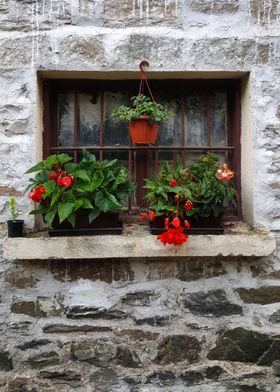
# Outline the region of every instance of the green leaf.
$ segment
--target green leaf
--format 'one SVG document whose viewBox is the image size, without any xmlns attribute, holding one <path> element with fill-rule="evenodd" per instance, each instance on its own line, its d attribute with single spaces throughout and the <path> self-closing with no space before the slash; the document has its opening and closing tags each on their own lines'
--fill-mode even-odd
<svg viewBox="0 0 280 392">
<path fill-rule="evenodd" d="M 35 179 L 37 183 L 37 185 L 41 184 L 48 180 L 49 174 L 50 172 L 47 170 L 44 170 L 40 171 L 40 172 L 36 174 Z"/>
<path fill-rule="evenodd" d="M 58 155 L 57 154 L 57 158 L 58 162 L 62 165 L 65 164 L 65 163 L 70 161 L 74 159 L 73 158 L 67 154 L 63 153 Z"/>
<path fill-rule="evenodd" d="M 82 199 L 78 199 L 76 200 L 75 201 L 75 211 L 82 207 L 83 203 L 83 200 Z"/>
<path fill-rule="evenodd" d="M 44 217 L 44 219 L 47 224 L 49 228 L 52 228 L 52 223 L 57 212 L 57 210 L 58 209 L 54 208 L 50 210 L 49 210 L 47 214 Z"/>
<path fill-rule="evenodd" d="M 77 167 L 77 164 L 76 164 L 72 162 L 69 162 L 65 164 L 64 168 L 68 174 L 73 174 L 73 173 Z"/>
<path fill-rule="evenodd" d="M 91 192 L 91 184 L 81 184 L 73 187 L 73 191 L 77 191 L 81 193 L 90 192 Z"/>
<path fill-rule="evenodd" d="M 69 218 L 67 218 L 69 222 L 72 226 L 73 228 L 75 227 L 76 219 L 76 215 L 75 213 L 71 213 L 68 217 Z"/>
<path fill-rule="evenodd" d="M 75 204 L 71 202 L 67 202 L 59 204 L 58 209 L 58 214 L 60 223 L 61 223 L 67 218 L 68 218 L 73 211 L 75 207 Z"/>
<path fill-rule="evenodd" d="M 54 180 L 49 180 L 44 183 L 44 188 L 45 186 L 46 192 L 43 194 L 45 199 L 47 197 L 50 196 L 55 190 L 59 190 L 57 188 L 57 185 Z"/>
<path fill-rule="evenodd" d="M 82 205 L 81 207 L 85 209 L 92 209 L 93 207 L 92 203 L 91 202 L 88 198 L 82 197 L 78 200 L 81 200 L 82 201 Z"/>
<path fill-rule="evenodd" d="M 44 168 L 50 170 L 51 170 L 54 165 L 58 163 L 58 155 L 50 155 L 44 162 L 43 160 L 44 166 Z"/>
<path fill-rule="evenodd" d="M 45 169 L 44 168 L 44 162 L 42 161 L 33 166 L 24 173 L 27 174 L 31 173 L 41 170 Z"/>
<path fill-rule="evenodd" d="M 90 179 L 87 173 L 85 172 L 87 171 L 81 170 L 77 170 L 73 172 L 74 177 L 79 178 L 87 182 L 90 182 Z"/>
<path fill-rule="evenodd" d="M 104 180 L 104 176 L 102 172 L 100 171 L 96 171 L 93 175 L 91 182 L 91 191 L 93 191 L 97 189 L 101 185 Z"/>
<path fill-rule="evenodd" d="M 38 215 L 42 213 L 37 209 L 35 209 L 30 212 L 28 213 L 31 215 Z"/>
<path fill-rule="evenodd" d="M 96 205 L 101 211 L 106 212 L 110 211 L 116 208 L 120 208 L 122 206 L 121 205 L 117 200 L 115 196 L 106 192 L 104 192 L 100 191 L 96 193 L 95 203 Z"/>
<path fill-rule="evenodd" d="M 51 196 L 51 207 L 55 204 L 59 197 L 59 195 L 60 193 L 58 188 L 55 188 L 53 191 L 52 195 Z"/>
<path fill-rule="evenodd" d="M 89 223 L 91 224 L 93 221 L 94 220 L 99 216 L 101 212 L 99 208 L 95 206 L 94 206 L 92 210 L 90 210 L 89 215 Z"/>
</svg>

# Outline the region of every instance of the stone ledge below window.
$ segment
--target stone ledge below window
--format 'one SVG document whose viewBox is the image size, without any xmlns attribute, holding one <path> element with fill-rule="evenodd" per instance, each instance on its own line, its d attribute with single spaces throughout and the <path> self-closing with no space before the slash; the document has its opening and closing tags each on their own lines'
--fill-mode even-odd
<svg viewBox="0 0 280 392">
<path fill-rule="evenodd" d="M 164 246 L 152 235 L 144 228 L 133 229 L 130 226 L 123 235 L 82 236 L 62 237 L 48 237 L 39 232 L 40 237 L 5 238 L 3 242 L 4 252 L 4 258 L 16 260 L 41 260 L 64 259 L 93 259 L 146 258 L 195 257 L 236 256 L 259 257 L 263 257 L 271 255 L 276 250 L 276 240 L 272 235 L 266 232 L 257 230 L 239 231 L 235 231 L 221 235 L 195 235 L 189 236 L 187 243 L 177 246 L 170 245 Z"/>
</svg>

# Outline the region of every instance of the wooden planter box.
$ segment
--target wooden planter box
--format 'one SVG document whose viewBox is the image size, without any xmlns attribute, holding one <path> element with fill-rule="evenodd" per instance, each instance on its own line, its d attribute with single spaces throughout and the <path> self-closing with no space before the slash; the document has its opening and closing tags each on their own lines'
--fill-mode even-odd
<svg viewBox="0 0 280 392">
<path fill-rule="evenodd" d="M 205 234 L 217 234 L 219 235 L 224 233 L 224 227 L 221 222 L 221 217 L 215 218 L 210 217 L 208 218 L 202 218 L 198 221 L 190 217 L 187 219 L 190 223 L 191 227 L 187 229 L 184 229 L 184 233 L 192 235 Z M 156 235 L 161 234 L 165 231 L 164 222 L 164 217 L 156 217 L 154 221 L 150 221 L 149 224 L 150 229 L 150 233 Z"/>
<path fill-rule="evenodd" d="M 122 222 L 119 218 L 119 212 L 113 212 L 103 213 L 96 218 L 90 225 L 88 219 L 88 215 L 87 210 L 77 213 L 76 218 L 76 226 L 74 229 L 71 224 L 67 221 L 60 223 L 58 217 L 55 217 L 53 224 L 53 229 L 48 230 L 50 236 L 68 236 L 91 235 L 118 234 L 122 234 L 123 230 L 123 226 Z"/>
</svg>

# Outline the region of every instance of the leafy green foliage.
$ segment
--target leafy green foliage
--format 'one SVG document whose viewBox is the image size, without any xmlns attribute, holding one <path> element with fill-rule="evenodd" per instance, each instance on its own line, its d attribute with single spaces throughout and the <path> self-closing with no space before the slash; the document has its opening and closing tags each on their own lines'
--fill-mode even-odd
<svg viewBox="0 0 280 392">
<path fill-rule="evenodd" d="M 51 228 L 55 217 L 58 216 L 60 222 L 68 220 L 74 228 L 76 220 L 76 215 L 79 209 L 87 210 L 90 224 L 95 219 L 103 212 L 107 212 L 122 207 L 125 200 L 134 189 L 134 185 L 129 181 L 127 169 L 118 165 L 117 160 L 111 160 L 97 161 L 95 156 L 84 150 L 82 159 L 78 164 L 71 162 L 72 158 L 66 154 L 52 155 L 45 160 L 30 168 L 26 173 L 33 173 L 37 172 L 34 178 L 30 178 L 28 188 L 32 191 L 38 188 L 43 188 L 42 198 L 31 213 L 34 214 L 42 214 L 47 225 Z M 61 183 L 60 180 L 68 178 L 68 183 Z"/>
<path fill-rule="evenodd" d="M 132 102 L 132 107 L 127 107 L 129 106 L 122 105 L 118 108 L 114 109 L 112 115 L 122 120 L 128 120 L 128 121 L 141 118 L 139 116 L 145 115 L 149 116 L 149 122 L 158 122 L 162 120 L 166 120 L 173 115 L 167 108 L 167 107 L 162 105 L 158 103 L 153 102 L 150 98 L 142 94 L 140 94 L 131 98 Z"/>
<path fill-rule="evenodd" d="M 179 163 L 174 167 L 167 162 L 163 162 L 158 173 L 153 178 L 145 180 L 145 187 L 147 190 L 145 197 L 149 202 L 149 208 L 155 211 L 156 215 L 169 215 L 177 210 L 180 215 L 185 218 L 191 216 L 197 219 L 201 217 L 217 217 L 222 214 L 226 206 L 230 203 L 235 204 L 235 197 L 236 193 L 235 189 L 228 180 L 222 180 L 217 178 L 217 171 L 222 166 L 217 155 L 213 154 L 203 156 L 186 169 Z M 191 202 L 193 206 L 189 211 L 184 206 L 187 201 Z M 175 180 L 174 186 L 170 186 L 171 180 Z"/>
</svg>

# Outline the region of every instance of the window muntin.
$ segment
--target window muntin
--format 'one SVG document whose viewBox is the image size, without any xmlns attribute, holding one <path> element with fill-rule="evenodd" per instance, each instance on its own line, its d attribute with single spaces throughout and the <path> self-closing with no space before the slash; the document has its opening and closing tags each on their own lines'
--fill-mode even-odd
<svg viewBox="0 0 280 392">
<path fill-rule="evenodd" d="M 141 187 L 143 180 L 157 170 L 161 160 L 175 161 L 179 159 L 187 164 L 204 153 L 210 151 L 218 153 L 224 161 L 228 161 L 237 174 L 236 183 L 240 189 L 240 113 L 239 82 L 234 80 L 202 81 L 174 80 L 151 80 L 150 82 L 156 101 L 167 105 L 174 114 L 169 120 L 160 123 L 157 144 L 152 146 L 139 146 L 131 145 L 128 134 L 128 123 L 115 118 L 111 115 L 114 108 L 122 104 L 129 104 L 131 96 L 135 95 L 138 90 L 138 80 L 122 81 L 57 81 L 47 80 L 44 85 L 44 155 L 64 151 L 73 155 L 74 159 L 78 160 L 84 147 L 94 153 L 98 159 L 119 159 L 120 163 L 128 167 L 131 177 L 138 183 L 135 199 L 131 204 L 141 205 L 144 191 Z"/>
</svg>

